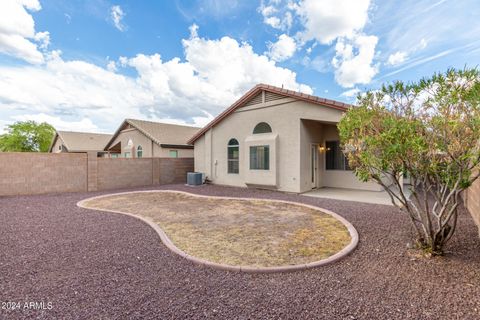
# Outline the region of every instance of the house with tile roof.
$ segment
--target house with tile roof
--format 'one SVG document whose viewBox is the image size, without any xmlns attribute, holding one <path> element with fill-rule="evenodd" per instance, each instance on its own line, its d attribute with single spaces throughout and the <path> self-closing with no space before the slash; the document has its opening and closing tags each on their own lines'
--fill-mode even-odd
<svg viewBox="0 0 480 320">
<path fill-rule="evenodd" d="M 105 157 L 122 158 L 161 157 L 184 158 L 189 158 L 193 157 L 193 145 L 186 142 L 201 129 L 200 128 L 188 126 L 133 119 L 125 119 L 104 147 Z"/>
<path fill-rule="evenodd" d="M 94 133 L 83 132 L 61 131 L 56 131 L 48 152 L 54 153 L 67 152 L 90 152 L 94 151 L 102 154 L 106 145 L 112 137 L 112 134 Z"/>
<path fill-rule="evenodd" d="M 215 184 L 249 187 L 259 187 L 298 193 L 324 187 L 380 191 L 381 187 L 374 183 L 364 183 L 358 180 L 350 168 L 341 148 L 337 125 L 343 114 L 351 105 L 264 84 L 259 84 L 249 91 L 186 142 L 194 145 L 195 171 L 202 172 L 207 179 Z"/>
</svg>

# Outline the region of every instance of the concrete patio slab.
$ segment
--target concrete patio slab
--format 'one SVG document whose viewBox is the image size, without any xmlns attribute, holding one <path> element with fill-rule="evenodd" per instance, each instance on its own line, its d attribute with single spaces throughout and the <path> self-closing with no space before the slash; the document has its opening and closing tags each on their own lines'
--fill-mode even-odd
<svg viewBox="0 0 480 320">
<path fill-rule="evenodd" d="M 301 194 L 303 195 L 312 197 L 332 199 L 339 200 L 361 202 L 365 203 L 378 204 L 393 206 L 390 197 L 386 191 L 376 191 L 356 190 L 352 189 L 332 188 L 322 188 L 318 189 L 315 189 L 308 192 Z M 408 197 L 411 193 L 406 189 Z"/>
</svg>

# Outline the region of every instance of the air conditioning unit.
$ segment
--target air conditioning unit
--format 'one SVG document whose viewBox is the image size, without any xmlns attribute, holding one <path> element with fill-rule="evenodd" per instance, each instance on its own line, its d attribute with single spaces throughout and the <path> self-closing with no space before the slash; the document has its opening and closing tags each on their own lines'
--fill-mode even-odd
<svg viewBox="0 0 480 320">
<path fill-rule="evenodd" d="M 198 172 L 188 172 L 187 175 L 187 184 L 193 186 L 202 185 L 203 182 L 202 173 Z"/>
</svg>

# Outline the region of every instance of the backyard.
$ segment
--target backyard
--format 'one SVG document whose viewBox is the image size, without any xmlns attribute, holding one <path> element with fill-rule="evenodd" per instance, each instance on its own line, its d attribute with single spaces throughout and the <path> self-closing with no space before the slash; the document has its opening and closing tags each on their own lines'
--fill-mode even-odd
<svg viewBox="0 0 480 320">
<path fill-rule="evenodd" d="M 406 215 L 389 206 L 314 198 L 276 192 L 211 186 L 193 188 L 180 185 L 171 185 L 158 188 L 215 196 L 221 196 L 286 200 L 315 206 L 338 213 L 352 223 L 360 235 L 359 245 L 351 254 L 334 263 L 306 270 L 285 273 L 253 274 L 220 270 L 192 263 L 176 254 L 163 245 L 154 229 L 138 219 L 125 215 L 76 207 L 77 202 L 103 193 L 79 193 L 8 197 L 0 198 L 0 282 L 0 301 L 31 301 L 51 303 L 52 309 L 36 310 L 0 310 L 0 318 L 175 318 L 219 318 L 240 319 L 255 318 L 386 319 L 471 319 L 480 317 L 480 247 L 476 228 L 470 216 L 462 209 L 458 223 L 458 231 L 448 245 L 444 257 L 426 258 L 406 246 L 412 238 Z"/>
<path fill-rule="evenodd" d="M 149 219 L 159 226 L 173 244 L 187 254 L 200 259 L 223 265 L 254 268 L 281 267 L 292 265 L 298 266 L 316 262 L 334 255 L 346 247 L 352 242 L 345 254 L 354 249 L 356 245 L 357 233 L 353 230 L 356 240 L 352 240 L 346 225 L 335 216 L 313 207 L 291 203 L 268 200 L 239 199 L 197 196 L 190 193 L 168 192 L 134 192 L 114 194 L 85 200 L 80 205 L 86 208 L 131 214 Z"/>
</svg>

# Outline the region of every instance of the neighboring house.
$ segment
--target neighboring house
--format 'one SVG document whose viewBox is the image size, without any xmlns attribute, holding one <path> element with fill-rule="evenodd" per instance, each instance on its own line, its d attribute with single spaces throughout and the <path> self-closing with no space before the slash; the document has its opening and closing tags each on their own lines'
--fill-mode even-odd
<svg viewBox="0 0 480 320">
<path fill-rule="evenodd" d="M 105 157 L 139 158 L 142 157 L 168 157 L 179 158 L 194 157 L 193 145 L 187 143 L 188 139 L 198 132 L 200 128 L 194 127 L 170 124 L 149 121 L 130 119 L 126 119 L 120 126 L 106 145 L 104 149 L 106 152 Z"/>
<path fill-rule="evenodd" d="M 100 156 L 104 151 L 105 145 L 109 142 L 112 136 L 111 134 L 90 133 L 86 132 L 55 131 L 56 132 L 49 149 L 49 152 L 53 153 L 68 152 L 85 152 L 96 151 Z"/>
<path fill-rule="evenodd" d="M 381 187 L 374 183 L 364 183 L 358 180 L 349 167 L 340 147 L 339 136 L 336 125 L 350 105 L 339 102 L 267 85 L 259 84 L 252 89 L 191 138 L 188 143 L 194 144 L 195 171 L 203 173 L 212 183 L 224 185 L 265 187 L 290 192 L 304 192 L 315 188 L 328 187 L 381 191 Z"/>
</svg>

